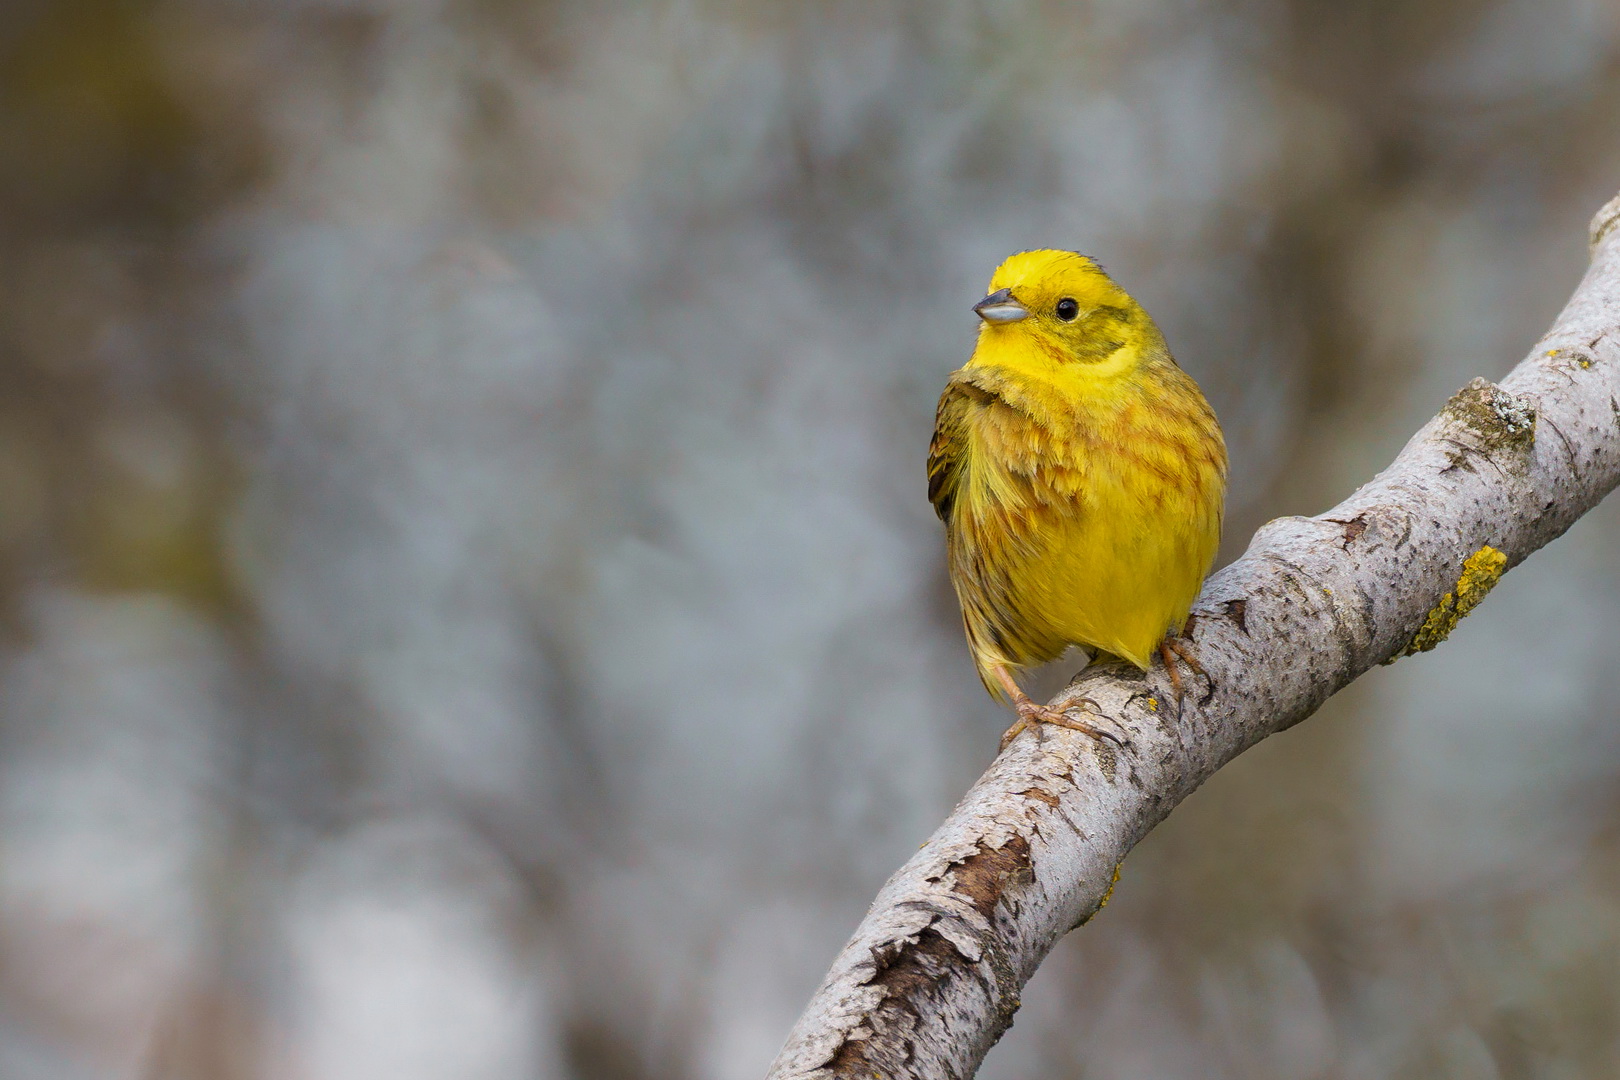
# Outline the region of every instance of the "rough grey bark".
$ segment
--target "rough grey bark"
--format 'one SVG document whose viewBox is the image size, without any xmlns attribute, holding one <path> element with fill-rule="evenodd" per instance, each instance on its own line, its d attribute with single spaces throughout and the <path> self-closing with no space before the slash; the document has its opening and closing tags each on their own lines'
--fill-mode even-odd
<svg viewBox="0 0 1620 1080">
<path fill-rule="evenodd" d="M 1129 739 L 1123 748 L 1057 728 L 1022 736 L 1002 753 L 926 845 L 888 881 L 795 1027 L 768 1075 L 774 1080 L 815 1077 L 968 1077 L 1011 1022 L 1022 987 L 1057 940 L 1105 904 L 1121 860 L 1170 810 L 1227 762 L 1253 744 L 1306 718 L 1334 693 L 1374 665 L 1437 644 L 1503 572 L 1558 536 L 1620 483 L 1620 200 L 1617 195 L 1592 220 L 1589 271 L 1551 330 L 1499 386 L 1477 378 L 1452 398 L 1382 473 L 1323 516 L 1273 520 L 1257 532 L 1244 556 L 1205 583 L 1191 633 L 1208 678 L 1197 678 L 1178 708 L 1161 667 L 1144 674 L 1112 665 L 1085 671 L 1057 700 L 1092 699 Z"/>
</svg>

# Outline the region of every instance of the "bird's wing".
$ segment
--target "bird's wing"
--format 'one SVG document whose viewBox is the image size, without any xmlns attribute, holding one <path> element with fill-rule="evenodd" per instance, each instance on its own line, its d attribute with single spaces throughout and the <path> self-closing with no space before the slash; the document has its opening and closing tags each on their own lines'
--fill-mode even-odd
<svg viewBox="0 0 1620 1080">
<path fill-rule="evenodd" d="M 977 398 L 983 398 L 983 391 L 964 383 L 953 380 L 948 384 L 940 399 L 936 416 L 936 424 L 929 450 L 927 469 L 928 479 L 928 496 L 941 520 L 948 521 L 965 471 L 968 448 L 968 418 Z"/>
</svg>

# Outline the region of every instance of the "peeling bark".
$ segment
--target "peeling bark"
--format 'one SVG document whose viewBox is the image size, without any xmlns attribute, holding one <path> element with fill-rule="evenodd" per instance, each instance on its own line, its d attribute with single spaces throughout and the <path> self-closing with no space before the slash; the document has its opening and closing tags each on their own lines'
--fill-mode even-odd
<svg viewBox="0 0 1620 1080">
<path fill-rule="evenodd" d="M 790 1035 L 769 1074 L 772 1080 L 845 1077 L 970 1077 L 1018 1009 L 1020 990 L 1058 939 L 1106 904 L 1120 861 L 1168 812 L 1226 762 L 1265 737 L 1301 721 L 1368 668 L 1437 643 L 1505 571 L 1563 533 L 1620 481 L 1620 206 L 1617 195 L 1591 224 L 1592 265 L 1553 328 L 1500 385 L 1477 379 L 1458 392 L 1386 470 L 1323 516 L 1278 519 L 1259 529 L 1243 557 L 1208 580 L 1187 629 L 1206 672 L 1177 704 L 1161 666 L 1144 673 L 1115 663 L 1088 668 L 1056 700 L 1092 699 L 1129 738 L 1123 749 L 1060 728 L 1022 735 L 1003 752 L 927 844 L 888 881 Z"/>
</svg>

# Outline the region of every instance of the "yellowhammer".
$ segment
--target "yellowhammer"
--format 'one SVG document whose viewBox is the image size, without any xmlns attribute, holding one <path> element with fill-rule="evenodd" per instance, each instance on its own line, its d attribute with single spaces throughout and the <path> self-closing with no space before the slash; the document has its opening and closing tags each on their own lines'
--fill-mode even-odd
<svg viewBox="0 0 1620 1080">
<path fill-rule="evenodd" d="M 1038 721 L 1103 734 L 1027 697 L 1014 680 L 1015 670 L 1056 659 L 1070 644 L 1118 656 L 1145 670 L 1157 648 L 1179 693 L 1172 651 L 1197 670 L 1197 663 L 1176 641 L 1216 551 L 1221 529 L 1227 460 L 1219 422 L 1194 381 L 1178 367 L 1150 316 L 1091 259 L 1075 253 L 1042 249 L 1013 255 L 995 271 L 986 297 L 973 308 L 983 321 L 974 353 L 966 365 L 952 373 L 940 401 L 928 465 L 929 497 L 946 526 L 949 572 L 961 606 L 968 642 L 985 688 L 1012 703 L 1020 717 L 1002 743 Z"/>
</svg>

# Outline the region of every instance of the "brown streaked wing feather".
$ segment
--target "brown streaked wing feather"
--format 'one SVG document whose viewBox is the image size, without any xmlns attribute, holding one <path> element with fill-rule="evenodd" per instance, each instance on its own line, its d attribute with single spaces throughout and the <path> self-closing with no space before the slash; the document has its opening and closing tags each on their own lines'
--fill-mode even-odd
<svg viewBox="0 0 1620 1080">
<path fill-rule="evenodd" d="M 930 445 L 927 465 L 928 497 L 942 521 L 948 522 L 966 464 L 968 413 L 976 399 L 983 396 L 983 392 L 962 383 L 953 381 L 948 383 L 940 399 L 936 415 L 936 425 Z"/>
</svg>

